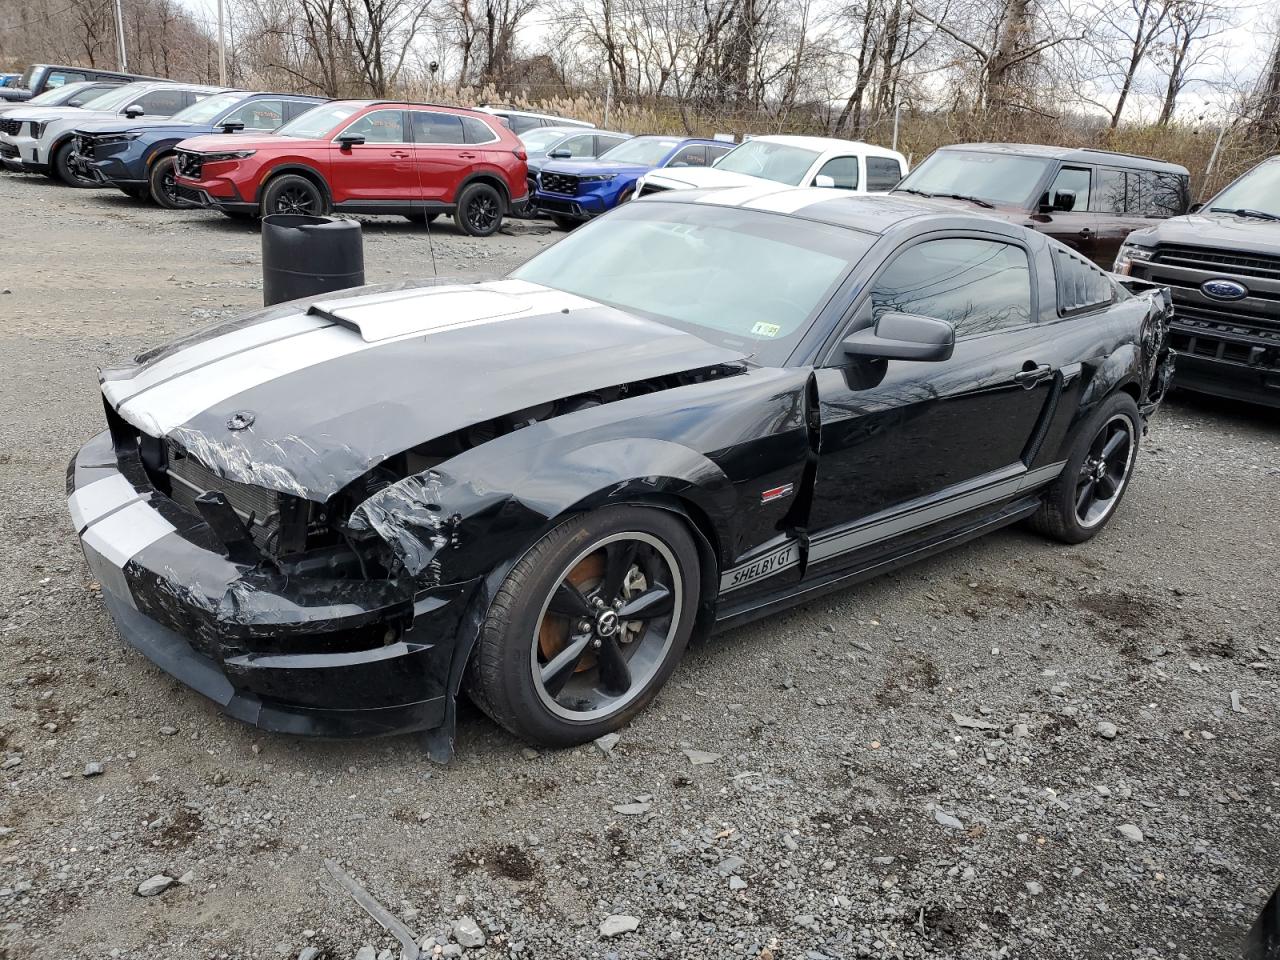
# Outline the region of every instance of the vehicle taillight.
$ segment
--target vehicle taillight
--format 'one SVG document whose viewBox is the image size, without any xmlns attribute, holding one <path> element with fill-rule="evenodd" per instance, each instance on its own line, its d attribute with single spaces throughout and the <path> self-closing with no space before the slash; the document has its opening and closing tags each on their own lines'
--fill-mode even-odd
<svg viewBox="0 0 1280 960">
<path fill-rule="evenodd" d="M 527 152 L 522 148 L 516 148 L 513 152 L 518 159 L 522 161 L 527 161 L 528 157 Z"/>
</svg>

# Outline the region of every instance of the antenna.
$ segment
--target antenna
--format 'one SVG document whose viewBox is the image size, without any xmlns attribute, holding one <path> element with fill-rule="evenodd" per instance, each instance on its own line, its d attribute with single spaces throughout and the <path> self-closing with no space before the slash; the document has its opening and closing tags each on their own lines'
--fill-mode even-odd
<svg viewBox="0 0 1280 960">
<path fill-rule="evenodd" d="M 433 277 L 438 278 L 438 272 L 431 234 L 431 214 L 427 210 L 424 214 L 424 224 L 426 228 L 428 244 L 433 270 Z"/>
</svg>

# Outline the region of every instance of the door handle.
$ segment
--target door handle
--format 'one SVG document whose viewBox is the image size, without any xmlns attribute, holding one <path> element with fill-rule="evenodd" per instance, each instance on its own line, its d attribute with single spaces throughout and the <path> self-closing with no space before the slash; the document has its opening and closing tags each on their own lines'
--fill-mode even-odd
<svg viewBox="0 0 1280 960">
<path fill-rule="evenodd" d="M 466 159 L 475 159 L 477 155 L 471 152 L 463 152 L 459 154 L 459 158 Z"/>
<path fill-rule="evenodd" d="M 388 155 L 392 158 L 397 159 L 407 159 L 410 157 L 410 153 L 403 151 L 393 151 Z"/>
<path fill-rule="evenodd" d="M 1032 365 L 1029 361 L 1025 368 L 1014 375 L 1014 381 L 1025 388 L 1029 389 L 1039 383 L 1052 377 L 1054 372 L 1049 364 Z"/>
<path fill-rule="evenodd" d="M 1079 236 L 1082 238 L 1087 238 L 1092 235 L 1091 228 L 1086 227 L 1079 230 Z"/>
</svg>

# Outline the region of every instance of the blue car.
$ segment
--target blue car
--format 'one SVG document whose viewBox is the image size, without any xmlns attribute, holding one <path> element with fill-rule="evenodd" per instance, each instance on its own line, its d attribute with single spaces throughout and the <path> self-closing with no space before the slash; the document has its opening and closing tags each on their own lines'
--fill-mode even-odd
<svg viewBox="0 0 1280 960">
<path fill-rule="evenodd" d="M 72 163 L 79 173 L 103 185 L 114 186 L 135 199 L 149 198 L 166 209 L 190 205 L 176 194 L 174 176 L 175 146 L 185 139 L 211 133 L 267 133 L 325 102 L 326 98 L 292 94 L 232 91 L 207 96 L 170 117 L 152 120 L 120 118 L 87 122 L 76 128 Z"/>
<path fill-rule="evenodd" d="M 604 213 L 630 198 L 640 176 L 653 169 L 668 167 L 706 167 L 733 148 L 736 144 L 712 140 L 655 135 L 633 137 L 595 159 L 557 160 L 546 163 L 538 175 L 533 202 L 542 211 L 548 213 L 559 227 L 568 230 L 578 223 Z"/>
</svg>

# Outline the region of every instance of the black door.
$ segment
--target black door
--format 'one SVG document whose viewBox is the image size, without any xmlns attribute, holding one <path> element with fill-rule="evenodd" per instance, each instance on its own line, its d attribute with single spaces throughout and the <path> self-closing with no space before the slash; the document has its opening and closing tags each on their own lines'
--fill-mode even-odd
<svg viewBox="0 0 1280 960">
<path fill-rule="evenodd" d="M 955 236 L 917 242 L 900 251 L 872 283 L 870 295 L 859 308 L 850 331 L 872 324 L 877 315 L 891 311 L 919 314 L 952 322 L 958 336 L 953 356 L 944 362 L 874 361 L 835 354 L 816 374 L 821 413 L 821 446 L 809 526 L 813 541 L 810 569 L 818 572 L 849 559 L 851 553 L 886 537 L 908 534 L 1016 494 L 1027 472 L 1023 459 L 1046 405 L 1055 373 L 1054 349 L 1034 322 L 1037 315 L 1034 277 L 1028 252 L 1020 245 L 989 239 Z"/>
<path fill-rule="evenodd" d="M 1096 260 L 1099 246 L 1099 215 L 1091 208 L 1092 169 L 1083 166 L 1061 168 L 1050 187 L 1041 208 L 1042 212 L 1033 217 L 1037 229 L 1060 241 L 1091 259 Z"/>
</svg>

